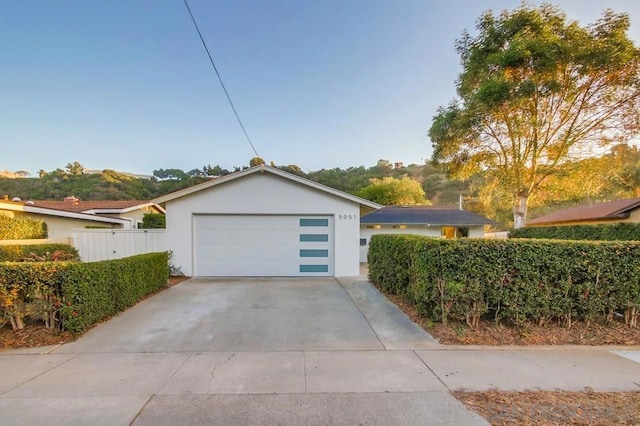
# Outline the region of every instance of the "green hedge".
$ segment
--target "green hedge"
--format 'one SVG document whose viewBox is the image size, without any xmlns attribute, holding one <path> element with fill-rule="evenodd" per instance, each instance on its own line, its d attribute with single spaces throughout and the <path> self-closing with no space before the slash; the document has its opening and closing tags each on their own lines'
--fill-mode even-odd
<svg viewBox="0 0 640 426">
<path fill-rule="evenodd" d="M 42 220 L 35 220 L 27 218 L 14 218 L 0 215 L 0 240 L 42 239 L 46 239 L 48 235 L 47 224 Z"/>
<path fill-rule="evenodd" d="M 40 258 L 47 260 L 55 260 L 59 259 L 68 260 L 80 260 L 78 252 L 73 246 L 66 244 L 37 244 L 35 245 L 0 245 L 0 262 L 11 262 L 36 261 Z"/>
<path fill-rule="evenodd" d="M 47 318 L 50 326 L 56 323 L 65 330 L 79 332 L 106 318 L 114 315 L 133 305 L 143 297 L 166 286 L 168 277 L 168 253 L 149 253 L 122 259 L 87 263 L 74 262 L 0 263 L 0 305 L 5 317 L 17 318 L 31 316 Z"/>
<path fill-rule="evenodd" d="M 618 223 L 614 224 L 588 225 L 555 226 L 531 227 L 516 229 L 510 232 L 510 238 L 549 239 L 576 240 L 619 241 L 640 241 L 640 224 L 636 223 Z"/>
<path fill-rule="evenodd" d="M 156 213 L 145 213 L 143 217 L 143 221 L 142 226 L 143 229 L 166 229 L 166 217 L 164 214 Z"/>
<path fill-rule="evenodd" d="M 551 320 L 559 320 L 568 325 L 575 321 L 611 320 L 616 312 L 624 312 L 626 322 L 633 327 L 637 324 L 640 301 L 640 243 L 521 240 L 490 240 L 468 239 L 450 240 L 401 235 L 377 235 L 371 238 L 369 254 L 370 280 L 387 291 L 403 295 L 421 311 L 444 323 L 450 318 L 465 320 L 474 327 L 482 316 L 519 325 L 532 321 L 542 325 Z"/>
</svg>

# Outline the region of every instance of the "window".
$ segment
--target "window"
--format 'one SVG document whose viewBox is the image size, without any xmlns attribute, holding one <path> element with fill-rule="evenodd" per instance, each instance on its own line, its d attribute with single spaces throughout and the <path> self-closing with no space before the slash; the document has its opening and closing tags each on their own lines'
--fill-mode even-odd
<svg viewBox="0 0 640 426">
<path fill-rule="evenodd" d="M 369 229 L 381 229 L 381 225 L 367 225 L 366 228 Z"/>
<path fill-rule="evenodd" d="M 441 236 L 448 239 L 461 238 L 467 238 L 469 235 L 469 229 L 470 228 L 466 227 L 443 226 L 441 229 Z"/>
<path fill-rule="evenodd" d="M 393 225 L 393 229 L 406 229 L 407 227 L 407 225 Z"/>
<path fill-rule="evenodd" d="M 367 242 L 367 239 L 365 238 L 361 238 L 360 241 L 360 246 L 366 246 Z"/>
</svg>

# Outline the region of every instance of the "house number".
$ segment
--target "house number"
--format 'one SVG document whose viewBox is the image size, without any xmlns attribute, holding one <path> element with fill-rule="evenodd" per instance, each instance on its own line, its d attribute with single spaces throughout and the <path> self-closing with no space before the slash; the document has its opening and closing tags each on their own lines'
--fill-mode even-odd
<svg viewBox="0 0 640 426">
<path fill-rule="evenodd" d="M 351 214 L 339 214 L 338 217 L 339 220 L 352 220 L 357 218 L 357 215 Z"/>
</svg>

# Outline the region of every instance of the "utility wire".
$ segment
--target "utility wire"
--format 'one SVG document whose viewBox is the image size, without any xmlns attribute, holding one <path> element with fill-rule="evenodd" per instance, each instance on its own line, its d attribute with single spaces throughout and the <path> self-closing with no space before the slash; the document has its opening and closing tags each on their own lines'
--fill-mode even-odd
<svg viewBox="0 0 640 426">
<path fill-rule="evenodd" d="M 210 52 L 200 30 L 189 5 L 187 0 L 183 0 L 185 6 L 190 16 L 196 30 L 207 54 L 211 64 L 223 89 L 227 99 L 243 132 L 253 151 L 256 157 L 260 157 L 257 152 L 252 141 L 247 132 L 233 103 L 225 85 L 217 68 Z"/>
</svg>

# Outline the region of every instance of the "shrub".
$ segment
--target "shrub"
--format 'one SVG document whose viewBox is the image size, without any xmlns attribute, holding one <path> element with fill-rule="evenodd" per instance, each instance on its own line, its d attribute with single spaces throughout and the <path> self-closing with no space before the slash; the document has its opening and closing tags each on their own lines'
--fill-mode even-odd
<svg viewBox="0 0 640 426">
<path fill-rule="evenodd" d="M 78 252 L 73 246 L 65 244 L 38 244 L 36 245 L 0 245 L 0 262 L 46 261 L 79 260 L 79 256 Z"/>
<path fill-rule="evenodd" d="M 465 320 L 474 328 L 482 315 L 490 315 L 497 321 L 505 321 L 518 326 L 532 320 L 542 326 L 550 320 L 561 321 L 570 327 L 573 321 L 611 320 L 616 312 L 624 311 L 626 324 L 636 326 L 640 312 L 640 242 L 592 242 L 533 240 L 478 240 L 472 239 L 450 240 L 411 236 L 377 235 L 371 241 L 369 256 L 370 278 L 373 283 L 390 292 L 403 295 L 415 304 L 418 309 L 445 323 L 450 318 Z"/>
<path fill-rule="evenodd" d="M 0 216 L 0 240 L 42 239 L 46 239 L 48 235 L 47 224 L 42 220 L 35 220 L 27 218 L 13 218 L 1 215 Z"/>
<path fill-rule="evenodd" d="M 168 275 L 168 253 L 149 253 L 122 259 L 88 263 L 72 262 L 0 263 L 0 312 L 10 319 L 14 328 L 21 328 L 25 316 L 44 319 L 48 327 L 58 326 L 68 331 L 79 332 L 108 317 L 116 314 L 133 305 L 143 297 L 166 286 Z"/>
<path fill-rule="evenodd" d="M 156 213 L 145 213 L 143 217 L 143 221 L 142 226 L 143 229 L 166 229 L 166 217 L 164 214 Z"/>
<path fill-rule="evenodd" d="M 619 241 L 640 241 L 640 223 L 625 223 L 590 225 L 553 226 L 535 227 L 529 227 L 517 229 L 510 232 L 510 238 L 552 239 L 575 240 Z"/>
</svg>

